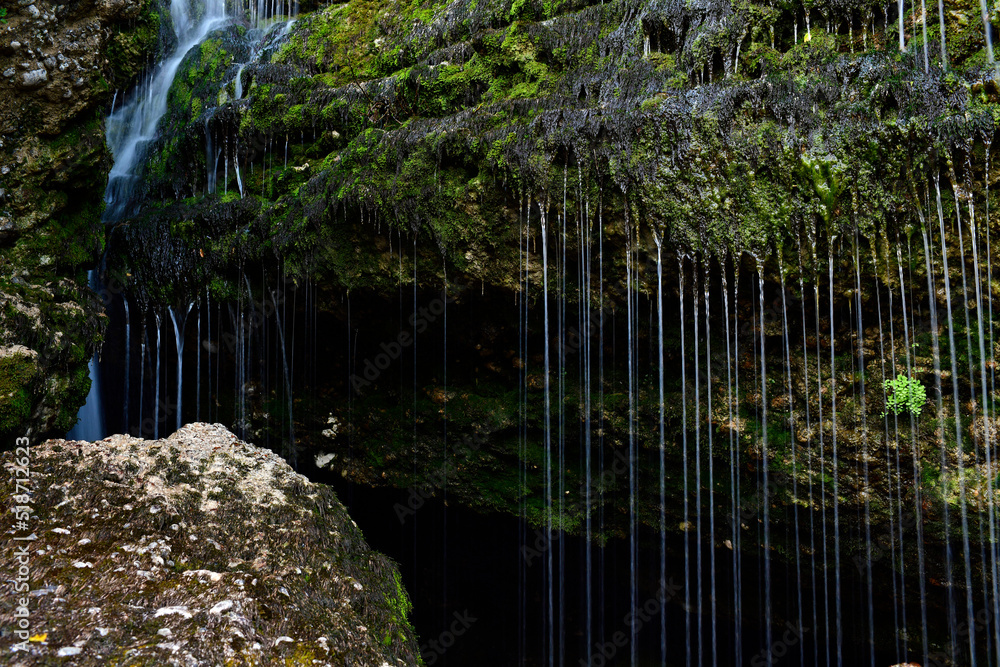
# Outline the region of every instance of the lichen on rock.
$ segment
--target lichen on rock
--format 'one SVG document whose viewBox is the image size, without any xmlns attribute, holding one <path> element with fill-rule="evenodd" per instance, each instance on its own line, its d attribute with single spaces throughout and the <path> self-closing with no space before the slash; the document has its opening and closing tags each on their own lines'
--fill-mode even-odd
<svg viewBox="0 0 1000 667">
<path fill-rule="evenodd" d="M 51 440 L 31 448 L 31 529 L 37 538 L 30 542 L 30 604 L 32 640 L 27 651 L 10 651 L 19 639 L 8 634 L 0 648 L 14 665 L 47 663 L 59 656 L 73 656 L 75 665 L 131 664 L 182 665 L 205 664 L 417 665 L 417 645 L 407 615 L 411 608 L 394 563 L 368 547 L 360 531 L 329 487 L 307 481 L 274 453 L 241 441 L 219 424 L 193 423 L 156 442 L 120 435 L 96 442 Z M 10 628 L 18 597 L 10 580 L 4 582 L 0 618 Z M 6 480 L 15 463 L 10 451 L 3 458 Z M 15 491 L 11 480 L 4 487 L 8 505 Z"/>
</svg>

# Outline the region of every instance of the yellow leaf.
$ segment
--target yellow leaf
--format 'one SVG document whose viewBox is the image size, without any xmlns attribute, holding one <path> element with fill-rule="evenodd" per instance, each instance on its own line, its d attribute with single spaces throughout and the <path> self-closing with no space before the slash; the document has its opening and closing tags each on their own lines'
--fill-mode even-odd
<svg viewBox="0 0 1000 667">
<path fill-rule="evenodd" d="M 44 642 L 47 637 L 47 633 L 38 634 L 30 637 L 28 641 L 35 642 Z"/>
<path fill-rule="evenodd" d="M 811 33 L 807 33 L 804 37 L 804 42 L 809 42 L 811 39 Z"/>
</svg>

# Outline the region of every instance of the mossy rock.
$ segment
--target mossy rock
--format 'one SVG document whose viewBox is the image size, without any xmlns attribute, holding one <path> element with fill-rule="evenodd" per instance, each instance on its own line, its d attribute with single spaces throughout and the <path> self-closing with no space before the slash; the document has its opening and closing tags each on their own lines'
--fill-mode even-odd
<svg viewBox="0 0 1000 667">
<path fill-rule="evenodd" d="M 22 346 L 0 349 L 0 432 L 10 432 L 26 423 L 31 411 L 35 394 L 38 389 L 38 379 L 39 375 L 36 358 L 37 353 Z"/>
<path fill-rule="evenodd" d="M 417 643 L 408 619 L 410 605 L 395 563 L 371 549 L 330 488 L 308 482 L 272 452 L 241 441 L 219 425 L 194 423 L 157 442 L 117 435 L 98 443 L 58 440 L 29 445 L 30 495 L 22 497 L 14 486 L 15 471 L 23 462 L 11 452 L 4 454 L 6 508 L 23 523 L 17 530 L 36 535 L 30 545 L 32 595 L 16 593 L 14 580 L 6 582 L 0 617 L 12 628 L 21 597 L 28 601 L 30 629 L 4 637 L 4 651 L 18 650 L 21 663 L 41 664 L 72 654 L 75 664 L 209 664 L 419 665 Z"/>
</svg>

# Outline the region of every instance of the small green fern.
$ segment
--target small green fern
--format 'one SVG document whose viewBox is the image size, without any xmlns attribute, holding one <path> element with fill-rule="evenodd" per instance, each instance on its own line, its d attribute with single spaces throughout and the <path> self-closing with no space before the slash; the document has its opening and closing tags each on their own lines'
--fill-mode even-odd
<svg viewBox="0 0 1000 667">
<path fill-rule="evenodd" d="M 895 415 L 908 412 L 918 418 L 921 413 L 923 406 L 926 401 L 926 392 L 924 386 L 917 380 L 899 373 L 898 378 L 884 381 L 884 387 L 892 393 L 887 397 L 886 408 L 883 417 L 891 411 Z"/>
</svg>

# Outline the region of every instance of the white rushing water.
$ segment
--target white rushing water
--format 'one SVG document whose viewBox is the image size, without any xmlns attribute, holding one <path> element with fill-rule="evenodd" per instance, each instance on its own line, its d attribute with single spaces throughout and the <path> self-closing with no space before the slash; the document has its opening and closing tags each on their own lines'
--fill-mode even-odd
<svg viewBox="0 0 1000 667">
<path fill-rule="evenodd" d="M 156 137 L 157 127 L 167 108 L 167 96 L 181 62 L 190 49 L 202 42 L 210 32 L 226 21 L 225 0 L 204 0 L 204 11 L 195 11 L 188 0 L 172 0 L 170 7 L 171 18 L 178 44 L 173 53 L 160 63 L 146 83 L 135 90 L 130 100 L 115 110 L 113 101 L 112 112 L 106 120 L 106 140 L 114 159 L 105 192 L 106 208 L 102 218 L 102 222 L 115 222 L 126 214 L 136 186 L 140 179 L 147 145 Z M 93 441 L 106 436 L 103 407 L 101 398 L 98 353 L 89 362 L 91 388 L 86 401 L 78 413 L 78 422 L 66 437 Z M 93 269 L 89 275 L 91 287 L 97 291 L 99 278 Z M 128 398 L 126 389 L 126 407 Z"/>
<path fill-rule="evenodd" d="M 67 439 L 93 441 L 103 438 L 106 434 L 103 411 L 100 400 L 100 375 L 98 371 L 98 356 L 96 353 L 89 362 L 88 369 L 91 385 L 85 404 L 79 410 L 77 423 L 67 435 Z M 97 289 L 96 280 L 96 270 L 91 270 L 88 274 L 89 283 L 92 289 Z"/>
<path fill-rule="evenodd" d="M 156 138 L 158 123 L 166 112 L 168 94 L 180 64 L 188 52 L 203 41 L 211 31 L 221 26 L 227 19 L 224 0 L 202 0 L 205 5 L 196 12 L 188 0 L 173 0 L 170 5 L 170 13 L 177 41 L 176 49 L 159 64 L 145 85 L 139 87 L 128 102 L 107 118 L 107 143 L 114 157 L 105 194 L 107 206 L 104 216 L 105 222 L 113 222 L 125 215 L 137 184 L 140 180 L 147 146 Z"/>
</svg>

